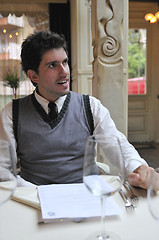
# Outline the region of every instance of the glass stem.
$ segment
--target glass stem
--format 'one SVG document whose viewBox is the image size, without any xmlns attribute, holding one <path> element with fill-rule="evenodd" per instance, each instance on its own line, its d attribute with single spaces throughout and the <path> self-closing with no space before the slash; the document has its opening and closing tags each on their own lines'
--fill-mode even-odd
<svg viewBox="0 0 159 240">
<path fill-rule="evenodd" d="M 100 197 L 101 203 L 101 236 L 98 237 L 99 240 L 103 240 L 108 238 L 107 237 L 105 230 L 105 220 L 104 222 L 105 218 L 105 213 L 104 209 L 105 207 L 104 200 L 104 196 L 102 196 Z"/>
</svg>

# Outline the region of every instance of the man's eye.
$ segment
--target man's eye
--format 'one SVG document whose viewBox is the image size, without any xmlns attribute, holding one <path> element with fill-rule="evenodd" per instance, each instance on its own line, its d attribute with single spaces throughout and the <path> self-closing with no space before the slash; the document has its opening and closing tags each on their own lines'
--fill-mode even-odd
<svg viewBox="0 0 159 240">
<path fill-rule="evenodd" d="M 68 63 L 68 59 L 66 59 L 63 61 L 63 65 L 69 64 Z"/>
<path fill-rule="evenodd" d="M 53 68 L 57 66 L 55 65 L 57 64 L 53 63 L 48 66 L 51 68 Z"/>
</svg>

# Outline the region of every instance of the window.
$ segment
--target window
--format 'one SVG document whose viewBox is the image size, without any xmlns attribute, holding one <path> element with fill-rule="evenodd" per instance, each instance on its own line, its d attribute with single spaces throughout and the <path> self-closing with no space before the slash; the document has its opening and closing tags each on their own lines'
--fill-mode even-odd
<svg viewBox="0 0 159 240">
<path fill-rule="evenodd" d="M 21 44 L 26 37 L 36 31 L 44 30 L 49 29 L 49 13 L 48 4 L 16 4 L 12 3 L 11 7 L 7 4 L 0 4 L 0 109 L 13 98 L 24 96 L 30 94 L 35 88 L 30 81 L 23 72 L 21 66 L 20 54 L 21 50 Z M 17 90 L 16 94 L 13 94 L 13 88 L 6 86 L 3 80 L 6 73 L 16 74 L 20 79 L 20 85 Z"/>
<path fill-rule="evenodd" d="M 141 95 L 146 94 L 146 29 L 129 29 L 128 40 L 128 94 L 131 95 Z"/>
</svg>

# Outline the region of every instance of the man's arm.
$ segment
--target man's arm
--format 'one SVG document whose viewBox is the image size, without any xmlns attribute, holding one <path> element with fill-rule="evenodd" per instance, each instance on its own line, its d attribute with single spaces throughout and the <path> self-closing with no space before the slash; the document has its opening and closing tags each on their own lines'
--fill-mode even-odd
<svg viewBox="0 0 159 240">
<path fill-rule="evenodd" d="M 16 161 L 17 161 L 16 148 L 16 142 L 13 131 L 12 113 L 12 102 L 10 102 L 1 110 L 0 115 L 0 141 L 5 140 L 7 140 L 9 143 L 11 147 L 12 156 L 16 157 Z"/>
<path fill-rule="evenodd" d="M 105 134 L 108 136 L 114 135 L 118 137 L 120 140 L 121 146 L 123 153 L 125 163 L 126 175 L 131 185 L 138 186 L 138 187 L 147 188 L 150 176 L 153 169 L 153 168 L 149 167 L 145 160 L 142 158 L 140 156 L 136 150 L 128 141 L 125 136 L 121 132 L 117 130 L 115 124 L 111 118 L 108 110 L 101 104 L 99 100 L 93 97 L 90 97 L 90 103 L 93 116 L 94 120 L 94 134 Z"/>
<path fill-rule="evenodd" d="M 0 113 L 0 142 L 4 140 L 7 140 L 10 144 L 12 157 L 17 164 L 16 144 L 16 141 L 14 135 L 13 129 L 12 112 L 12 102 L 11 102 L 5 106 Z M 7 174 L 8 176 L 8 172 L 7 168 L 10 167 L 6 164 L 8 163 L 4 163 L 4 159 L 1 155 L 0 158 L 0 174 L 1 178 L 2 176 L 6 177 Z M 27 181 L 26 181 L 19 176 L 17 178 L 18 182 L 18 186 L 27 186 L 34 185 Z M 5 169 L 4 165 L 8 167 Z"/>
<path fill-rule="evenodd" d="M 15 163 L 17 163 L 16 147 L 16 143 L 14 137 L 12 123 L 12 103 L 9 103 L 4 107 L 0 113 L 0 145 L 3 140 L 8 141 L 10 145 L 10 150 L 12 158 Z M 7 176 L 8 170 L 10 163 L 8 162 L 7 161 L 6 157 L 1 154 L 0 157 L 0 172 L 1 176 Z"/>
</svg>

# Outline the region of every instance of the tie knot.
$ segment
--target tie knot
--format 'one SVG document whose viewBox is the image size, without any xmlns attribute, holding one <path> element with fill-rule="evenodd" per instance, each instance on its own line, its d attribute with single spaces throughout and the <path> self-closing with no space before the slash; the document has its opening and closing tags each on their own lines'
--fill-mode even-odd
<svg viewBox="0 0 159 240">
<path fill-rule="evenodd" d="M 50 109 L 49 113 L 49 117 L 52 119 L 56 118 L 58 114 L 57 106 L 54 102 L 50 102 L 48 105 L 49 109 Z"/>
</svg>

